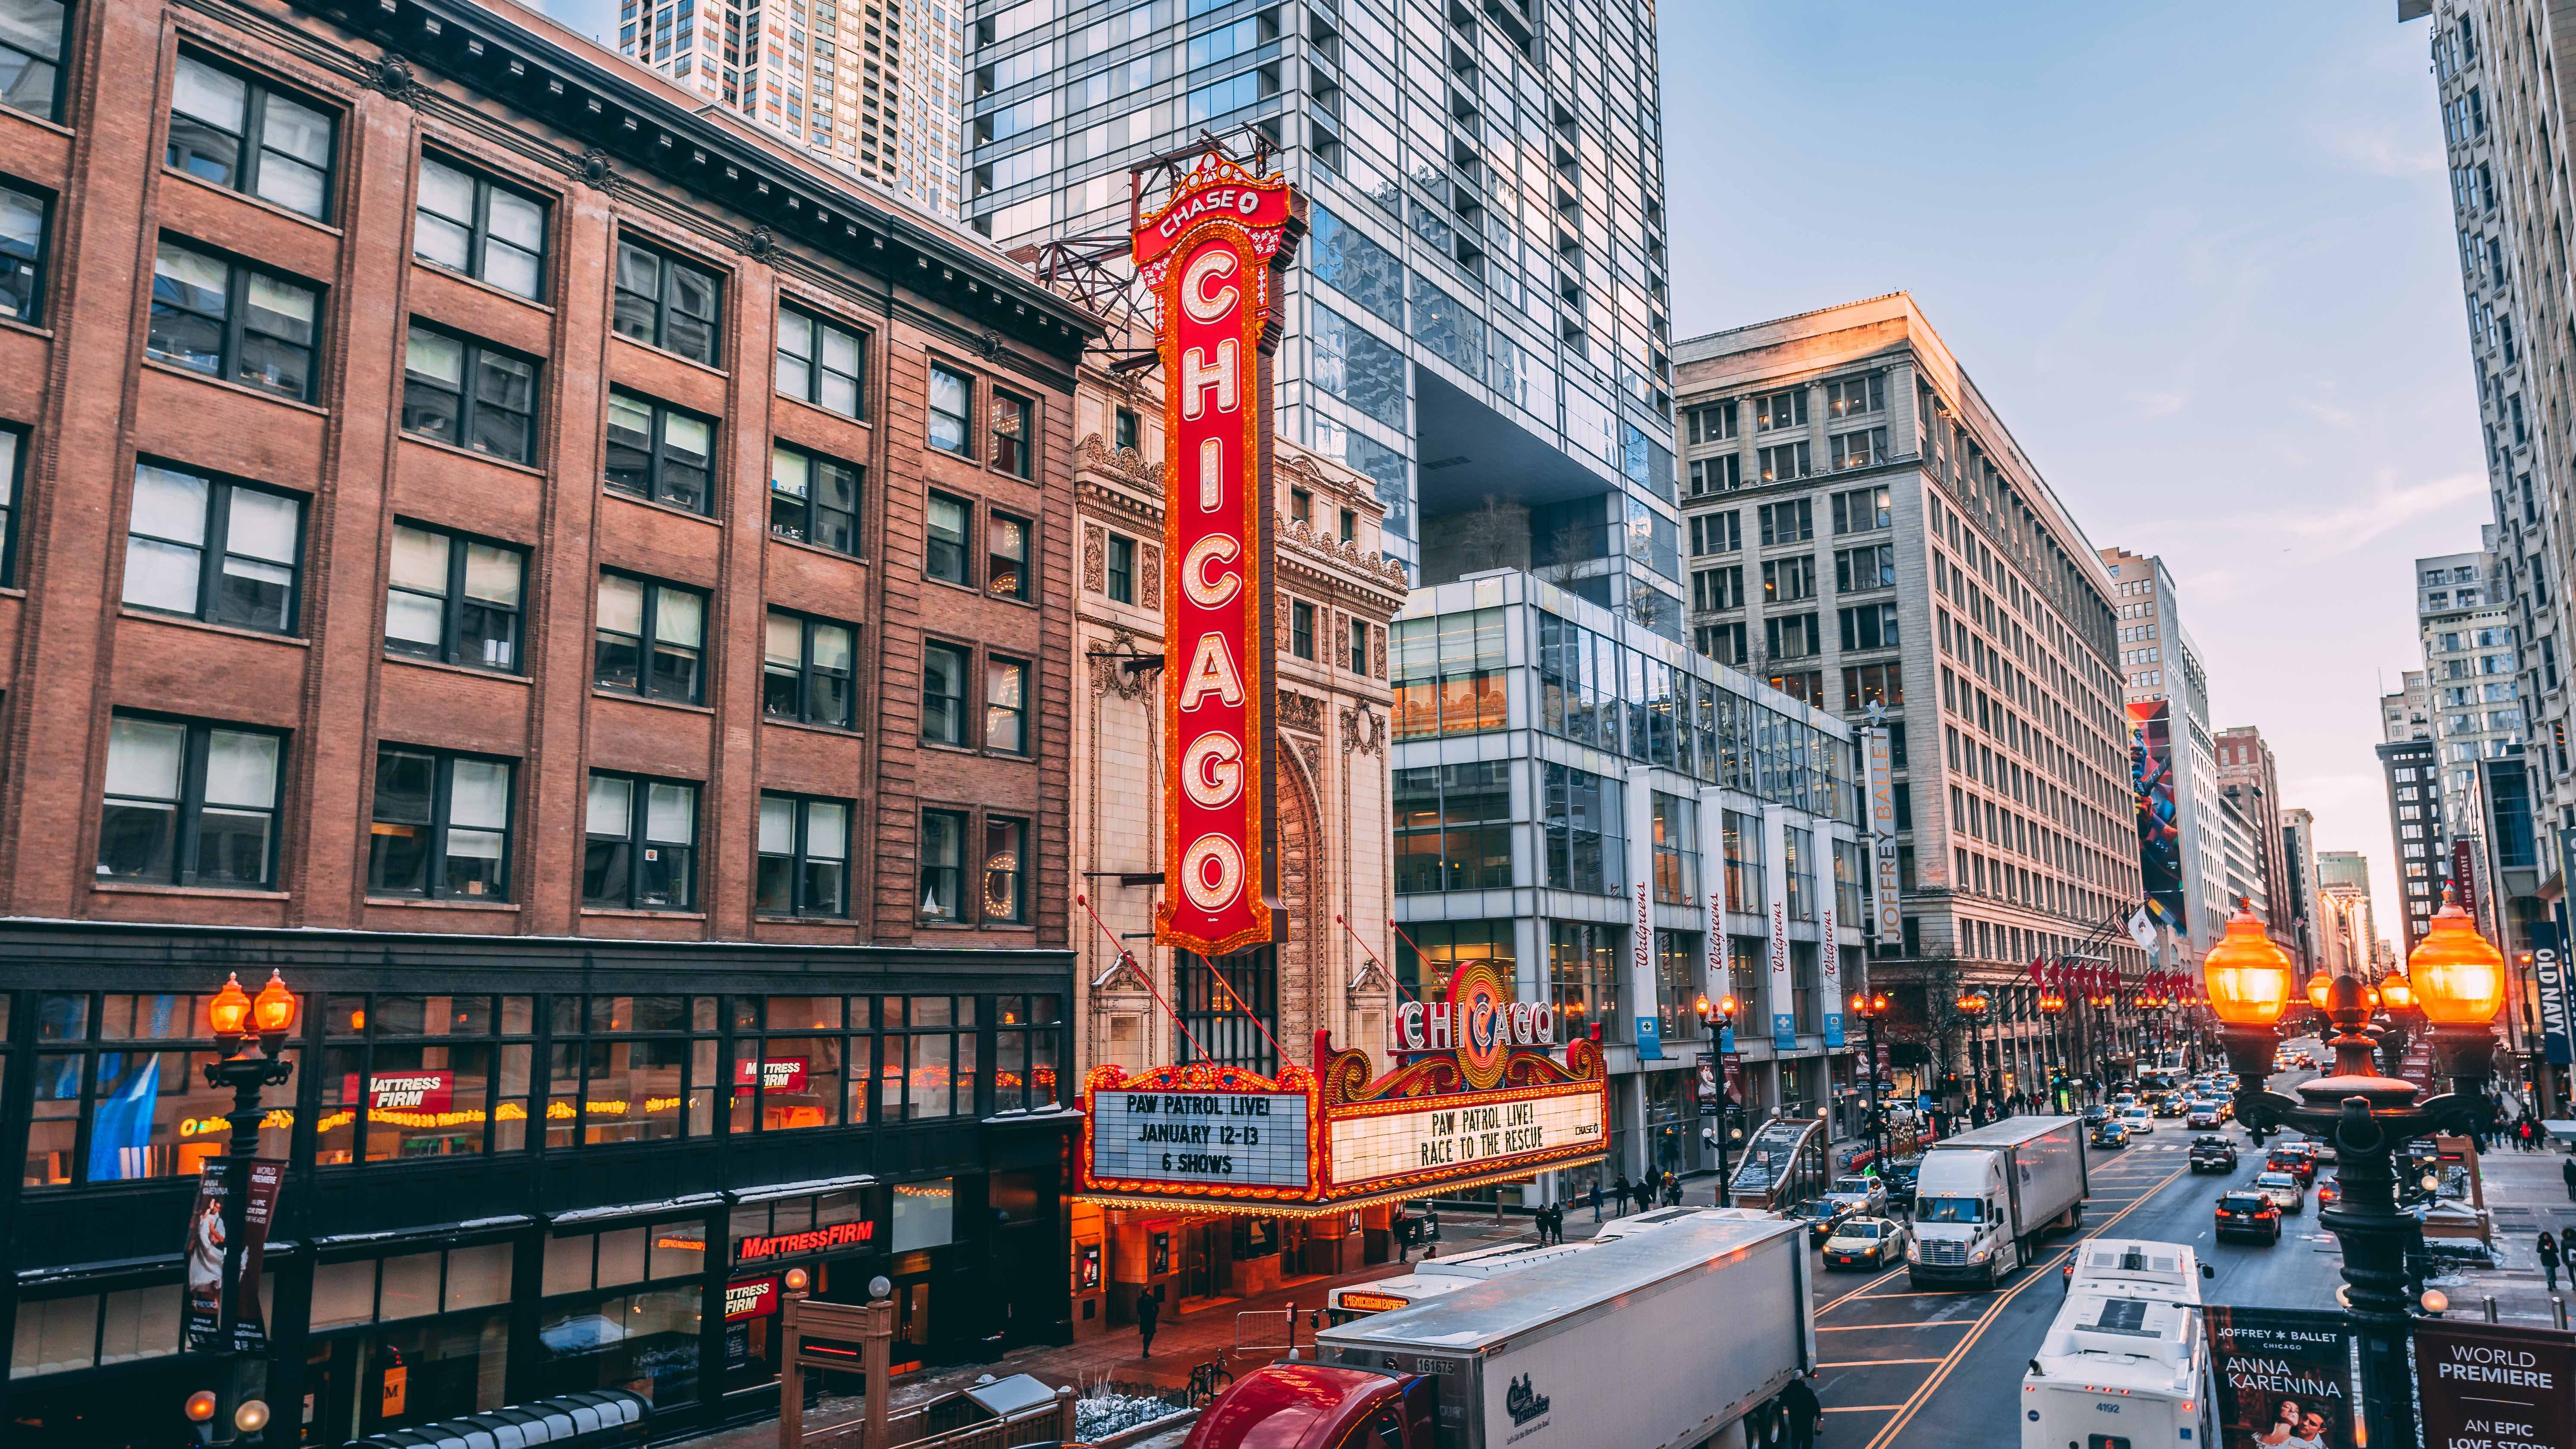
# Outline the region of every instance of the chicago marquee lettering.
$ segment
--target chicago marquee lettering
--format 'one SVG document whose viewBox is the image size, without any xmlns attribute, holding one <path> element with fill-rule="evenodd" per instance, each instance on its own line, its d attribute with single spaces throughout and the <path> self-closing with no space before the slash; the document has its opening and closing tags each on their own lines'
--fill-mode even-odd
<svg viewBox="0 0 2576 1449">
<path fill-rule="evenodd" d="M 1163 849 L 1172 887 L 1157 908 L 1158 941 L 1212 957 L 1285 938 L 1285 921 L 1274 918 L 1276 831 L 1271 735 L 1273 624 L 1269 471 L 1273 403 L 1269 368 L 1278 338 L 1272 315 L 1277 282 L 1303 231 L 1302 205 L 1282 177 L 1256 177 L 1214 153 L 1204 157 L 1159 211 L 1139 219 L 1133 234 L 1134 258 L 1156 301 L 1158 347 L 1167 380 L 1168 498 L 1165 525 L 1170 667 L 1164 672 L 1168 760 Z"/>
</svg>

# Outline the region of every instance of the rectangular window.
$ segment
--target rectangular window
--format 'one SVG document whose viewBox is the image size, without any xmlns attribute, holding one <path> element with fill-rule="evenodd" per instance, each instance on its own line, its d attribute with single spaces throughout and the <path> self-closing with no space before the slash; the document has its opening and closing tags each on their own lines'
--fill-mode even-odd
<svg viewBox="0 0 2576 1449">
<path fill-rule="evenodd" d="M 984 748 L 1011 754 L 1030 754 L 1029 709 L 1030 665 L 1026 662 L 995 657 L 988 659 L 986 668 Z"/>
<path fill-rule="evenodd" d="M 996 469 L 1021 478 L 1032 477 L 1035 446 L 1033 427 L 1033 405 L 1027 400 L 994 389 L 990 406 L 992 443 L 991 463 Z"/>
<path fill-rule="evenodd" d="M 1302 601 L 1291 601 L 1291 651 L 1296 658 L 1311 660 L 1315 658 L 1315 634 L 1316 612 L 1313 605 Z"/>
<path fill-rule="evenodd" d="M 1114 436 L 1115 446 L 1120 449 L 1134 449 L 1139 447 L 1139 416 L 1131 409 L 1119 408 L 1115 410 Z"/>
<path fill-rule="evenodd" d="M 0 316 L 33 325 L 41 322 L 44 297 L 43 269 L 46 261 L 49 203 L 43 198 L 0 183 Z M 10 53 L 6 37 L 5 9 L 0 9 L 0 74 L 5 74 L 5 62 Z"/>
<path fill-rule="evenodd" d="M 309 217 L 326 218 L 329 208 L 335 122 L 331 115 L 256 80 L 209 63 L 184 50 L 178 53 L 166 164 L 214 185 L 245 192 Z M 0 37 L 6 37 L 6 16 L 0 16 Z"/>
<path fill-rule="evenodd" d="M 122 600 L 135 607 L 178 614 L 226 626 L 283 634 L 293 633 L 297 626 L 303 502 L 293 496 L 142 460 L 137 465 Z"/>
<path fill-rule="evenodd" d="M 49 121 L 55 119 L 59 102 L 58 85 L 61 48 L 65 30 L 66 6 L 56 0 L 0 0 L 0 104 Z"/>
<path fill-rule="evenodd" d="M 1836 590 L 1843 593 L 1895 586 L 1894 545 L 1877 546 L 1836 551 Z"/>
<path fill-rule="evenodd" d="M 1396 890 L 1400 893 L 1506 889 L 1513 885 L 1513 834 L 1509 766 L 1507 762 L 1492 761 L 1436 767 L 1405 768 L 1395 771 Z"/>
<path fill-rule="evenodd" d="M 1758 479 L 1762 484 L 1807 477 L 1811 474 L 1810 443 L 1802 441 L 1757 449 Z"/>
<path fill-rule="evenodd" d="M 1135 571 L 1136 565 L 1136 542 L 1131 538 L 1112 532 L 1107 538 L 1106 577 L 1107 596 L 1113 601 L 1128 604 L 1136 603 Z"/>
<path fill-rule="evenodd" d="M 1845 710 L 1857 712 L 1874 705 L 1890 709 L 1902 706 L 1904 699 L 1901 665 L 1892 662 L 1843 669 Z"/>
<path fill-rule="evenodd" d="M 1028 824 L 1025 820 L 987 815 L 984 828 L 986 857 L 982 867 L 982 886 L 979 906 L 984 924 L 1027 924 L 1028 918 L 1026 889 Z"/>
<path fill-rule="evenodd" d="M 1761 564 L 1765 603 L 1793 602 L 1814 597 L 1817 591 L 1815 560 L 1810 554 L 1767 561 Z"/>
<path fill-rule="evenodd" d="M 927 494 L 923 572 L 929 578 L 972 587 L 968 549 L 972 504 L 963 499 L 934 491 Z"/>
<path fill-rule="evenodd" d="M 966 924 L 966 907 L 962 896 L 963 846 L 969 819 L 963 811 L 925 810 L 921 813 L 920 882 L 919 916 L 924 923 Z"/>
<path fill-rule="evenodd" d="M 408 332 L 401 427 L 415 434 L 523 464 L 535 462 L 537 363 L 483 343 L 413 322 Z"/>
<path fill-rule="evenodd" d="M 863 470 L 855 465 L 780 444 L 772 447 L 769 529 L 775 535 L 855 556 L 859 551 L 859 515 Z"/>
<path fill-rule="evenodd" d="M 1743 571 L 1740 566 L 1697 571 L 1693 575 L 1694 607 L 1703 612 L 1724 610 L 1740 607 L 1744 604 Z"/>
<path fill-rule="evenodd" d="M 1747 662 L 1747 639 L 1746 626 L 1739 622 L 1700 627 L 1695 632 L 1695 643 L 1699 653 L 1721 664 L 1740 667 Z"/>
<path fill-rule="evenodd" d="M 166 237 L 156 250 L 146 354 L 163 362 L 299 400 L 309 400 L 313 390 L 313 355 L 318 335 L 319 291 L 310 285 L 239 264 Z"/>
<path fill-rule="evenodd" d="M 415 213 L 414 258 L 478 279 L 507 292 L 532 300 L 541 297 L 547 211 L 545 204 L 438 158 L 424 155 L 420 164 L 420 191 Z"/>
<path fill-rule="evenodd" d="M 1369 645 L 1369 626 L 1365 621 L 1353 618 L 1347 621 L 1348 631 L 1348 668 L 1351 673 L 1365 677 L 1370 674 Z"/>
<path fill-rule="evenodd" d="M 1875 428 L 1838 435 L 1828 440 L 1832 468 L 1839 470 L 1871 466 L 1888 461 L 1887 429 Z"/>
<path fill-rule="evenodd" d="M 408 524 L 395 525 L 391 549 L 385 640 L 387 651 L 464 666 L 515 672 L 521 667 L 517 647 L 522 630 L 524 554 L 513 548 Z"/>
<path fill-rule="evenodd" d="M 1890 527 L 1892 522 L 1890 489 L 1860 489 L 1834 494 L 1832 501 L 1833 528 L 1837 535 Z"/>
<path fill-rule="evenodd" d="M 922 706 L 922 739 L 934 743 L 966 747 L 968 679 L 971 667 L 971 651 L 962 646 L 933 641 L 923 645 Z"/>
<path fill-rule="evenodd" d="M 1742 486 L 1741 455 L 1731 453 L 1723 455 L 1690 461 L 1690 491 L 1694 496 L 1734 491 Z"/>
<path fill-rule="evenodd" d="M 932 448 L 969 458 L 973 457 L 970 425 L 972 382 L 965 375 L 934 363 L 929 366 L 927 441 Z"/>
<path fill-rule="evenodd" d="M 695 784 L 592 771 L 588 785 L 583 893 L 584 906 L 646 910 L 690 910 L 695 904 L 694 849 L 698 788 Z"/>
<path fill-rule="evenodd" d="M 1555 764 L 1542 764 L 1542 835 L 1545 845 L 1545 883 L 1548 887 L 1600 894 L 1618 894 L 1625 889 L 1624 782 Z"/>
<path fill-rule="evenodd" d="M 19 514 L 18 504 L 24 485 L 24 461 L 28 450 L 26 434 L 0 426 L 0 586 L 7 586 L 15 581 L 16 524 Z"/>
<path fill-rule="evenodd" d="M 613 326 L 616 333 L 713 367 L 718 361 L 718 301 L 722 283 L 714 272 L 622 239 L 617 250 Z"/>
<path fill-rule="evenodd" d="M 1032 597 L 1033 583 L 1031 561 L 1031 524 L 1029 520 L 991 509 L 987 514 L 988 555 L 986 581 L 987 592 L 993 597 L 1024 601 Z"/>
<path fill-rule="evenodd" d="M 1734 552 L 1741 548 L 1740 510 L 1694 516 L 1690 521 L 1691 552 L 1696 556 Z"/>
<path fill-rule="evenodd" d="M 765 915 L 821 917 L 847 916 L 850 802 L 765 792 L 761 795 L 756 858 L 755 909 Z"/>
<path fill-rule="evenodd" d="M 1800 499 L 1762 506 L 1758 512 L 1760 541 L 1763 546 L 1807 541 L 1813 537 L 1811 500 Z"/>
<path fill-rule="evenodd" d="M 377 896 L 509 900 L 508 873 L 513 766 L 510 762 L 384 743 L 378 749 L 373 813 L 369 841 L 368 892 Z"/>
<path fill-rule="evenodd" d="M 1767 654 L 1774 659 L 1789 659 L 1806 657 L 1822 652 L 1817 624 L 1818 614 L 1807 613 L 1784 616 L 1775 616 L 1765 619 Z"/>
<path fill-rule="evenodd" d="M 1733 399 L 1716 404 L 1687 411 L 1687 441 L 1691 443 L 1724 441 L 1738 436 L 1738 404 Z"/>
<path fill-rule="evenodd" d="M 594 682 L 598 688 L 689 704 L 703 703 L 705 595 L 695 590 L 603 571 L 598 591 Z"/>
<path fill-rule="evenodd" d="M 1808 422 L 1808 395 L 1804 386 L 1776 393 L 1758 396 L 1754 401 L 1757 432 L 1766 432 L 1794 426 L 1805 426 Z"/>
<path fill-rule="evenodd" d="M 767 614 L 764 651 L 763 706 L 765 717 L 847 729 L 856 727 L 855 627 L 774 609 Z"/>
<path fill-rule="evenodd" d="M 111 721 L 96 875 L 102 879 L 212 888 L 265 889 L 273 883 L 283 744 L 282 735 L 202 723 L 119 715 Z"/>
<path fill-rule="evenodd" d="M 604 480 L 609 489 L 702 514 L 711 514 L 715 493 L 710 485 L 715 425 L 712 421 L 630 393 L 613 389 L 609 395 Z"/>
<path fill-rule="evenodd" d="M 775 378 L 776 391 L 786 396 L 855 419 L 864 417 L 864 345 L 860 334 L 793 307 L 780 307 Z"/>
<path fill-rule="evenodd" d="M 1866 375 L 1829 381 L 1826 385 L 1826 404 L 1828 417 L 1837 420 L 1862 413 L 1880 411 L 1885 408 L 1885 373 L 1873 372 Z"/>
</svg>

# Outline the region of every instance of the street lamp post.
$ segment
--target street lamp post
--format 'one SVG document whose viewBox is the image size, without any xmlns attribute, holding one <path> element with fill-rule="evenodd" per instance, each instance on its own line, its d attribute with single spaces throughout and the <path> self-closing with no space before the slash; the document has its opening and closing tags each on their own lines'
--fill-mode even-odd
<svg viewBox="0 0 2576 1449">
<path fill-rule="evenodd" d="M 1866 1029 L 1865 1066 L 1869 1082 L 1868 1109 L 1874 1153 L 1873 1161 L 1883 1167 L 1887 1153 L 1884 1112 L 1879 1089 L 1880 1083 L 1876 1036 L 1877 1024 L 1889 1008 L 1888 998 L 1882 993 L 1875 994 L 1864 991 L 1853 995 L 1850 1011 L 1864 1023 Z"/>
<path fill-rule="evenodd" d="M 1981 1062 L 1983 1043 L 1981 1027 L 1991 1007 L 1990 999 L 1981 990 L 1971 986 L 1956 999 L 1953 1007 L 1969 1022 L 1971 1094 L 1969 1105 L 1969 1115 L 1973 1123 L 1976 1101 L 1985 1094 L 1984 1066 Z"/>
<path fill-rule="evenodd" d="M 204 1422 L 220 1408 L 230 1410 L 228 1420 L 215 1424 L 212 1443 L 262 1444 L 271 1413 L 265 1399 L 266 1359 L 243 1353 L 234 1346 L 253 1162 L 258 1154 L 262 1091 L 290 1080 L 293 1064 L 282 1056 L 299 1004 L 276 971 L 255 998 L 244 992 L 235 973 L 209 1005 L 212 1034 L 223 1055 L 202 1067 L 209 1086 L 232 1091 L 222 1216 L 224 1235 L 219 1323 L 226 1362 L 227 1390 L 218 1401 L 202 1405 L 192 1396 L 188 1413 Z"/>
<path fill-rule="evenodd" d="M 1731 1127 L 1724 1087 L 1725 1056 L 1718 1049 L 1723 1043 L 1721 1032 L 1731 1030 L 1739 1010 L 1738 1000 L 1729 993 L 1713 1003 L 1704 995 L 1698 998 L 1695 1009 L 1717 1060 L 1719 1088 L 1715 1130 L 1717 1191 L 1718 1206 L 1727 1206 L 1728 1192 L 1726 1146 Z"/>
<path fill-rule="evenodd" d="M 2067 1006 L 2066 1000 L 2053 986 L 2043 990 L 2035 1005 L 2047 1022 L 2052 1061 L 2051 1077 L 2064 1077 L 2068 1067 L 2062 1031 L 2062 1018 Z M 2051 1082 L 2049 1107 L 2052 1112 L 2060 1110 L 2063 1104 L 2057 1100 L 2056 1082 Z"/>
<path fill-rule="evenodd" d="M 2373 1072 L 2373 1042 L 2360 1031 L 2371 1015 L 2371 997 L 2358 977 L 2337 977 L 2325 983 L 2323 1013 L 2338 1032 L 2329 1045 L 2337 1056 L 2334 1074 L 2300 1084 L 2297 1100 L 2265 1090 L 2292 981 L 2291 963 L 2250 912 L 2241 907 L 2203 963 L 2210 1002 L 2223 1025 L 2239 1119 L 2256 1128 L 2292 1127 L 2333 1140 L 2342 1196 L 2319 1216 L 2343 1247 L 2344 1303 L 2360 1340 L 2367 1439 L 2372 1443 L 2406 1447 L 2418 1441 L 2406 1359 L 2411 1323 L 2403 1262 L 2416 1222 L 2397 1208 L 2395 1157 L 2404 1142 L 2433 1133 L 2468 1129 L 2485 1118 L 2484 1086 L 2493 1056 L 2492 1022 L 2503 996 L 2503 960 L 2454 901 L 2447 899 L 2413 956 L 2410 995 L 2432 1025 L 2440 1072 L 2452 1078 L 2452 1092 L 2418 1103 L 2414 1086 Z"/>
</svg>

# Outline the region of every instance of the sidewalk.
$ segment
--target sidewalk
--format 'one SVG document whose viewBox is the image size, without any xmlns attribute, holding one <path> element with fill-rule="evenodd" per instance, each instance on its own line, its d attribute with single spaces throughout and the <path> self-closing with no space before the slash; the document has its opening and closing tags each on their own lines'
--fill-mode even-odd
<svg viewBox="0 0 2576 1449">
<path fill-rule="evenodd" d="M 2548 1325 L 2553 1321 L 2550 1297 L 2535 1250 L 2537 1234 L 2576 1225 L 2576 1201 L 2571 1201 L 2561 1174 L 2569 1156 L 2560 1150 L 2521 1151 L 2499 1145 L 2499 1149 L 2480 1158 L 2484 1197 L 2493 1219 L 2498 1270 L 2467 1272 L 2457 1286 L 2443 1285 L 2453 1301 L 2448 1316 L 2474 1319 L 2482 1315 L 2481 1297 L 2495 1298 L 2500 1321 Z M 2562 1266 L 2558 1294 L 2576 1309 L 2576 1292 Z"/>
</svg>

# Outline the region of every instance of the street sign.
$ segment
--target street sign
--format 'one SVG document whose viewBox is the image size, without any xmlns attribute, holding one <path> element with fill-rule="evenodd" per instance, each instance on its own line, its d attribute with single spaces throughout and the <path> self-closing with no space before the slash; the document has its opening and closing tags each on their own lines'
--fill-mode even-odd
<svg viewBox="0 0 2576 1449">
<path fill-rule="evenodd" d="M 2512 1445 L 2517 1449 L 2576 1449 L 2576 1334 L 2562 1330 L 2421 1319 L 2414 1325 L 2417 1390 L 2421 1411 L 2422 1442 L 2428 1446 Z"/>
</svg>

